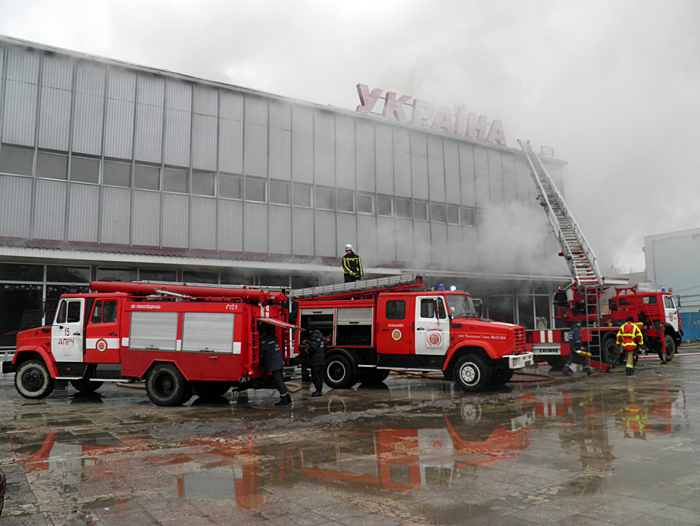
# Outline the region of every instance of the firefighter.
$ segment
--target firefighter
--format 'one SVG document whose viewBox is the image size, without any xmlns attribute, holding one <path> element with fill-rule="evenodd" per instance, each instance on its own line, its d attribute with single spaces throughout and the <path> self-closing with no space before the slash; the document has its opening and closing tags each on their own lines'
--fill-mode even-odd
<svg viewBox="0 0 700 526">
<path fill-rule="evenodd" d="M 640 348 L 643 344 L 643 338 L 642 333 L 638 326 L 633 323 L 634 318 L 632 316 L 628 316 L 627 321 L 619 330 L 617 334 L 617 345 L 621 346 L 626 358 L 626 376 L 634 376 L 634 358 L 638 348 Z"/>
<path fill-rule="evenodd" d="M 345 244 L 345 254 L 342 259 L 342 265 L 344 272 L 344 279 L 346 283 L 362 279 L 364 275 L 360 257 L 354 252 L 351 244 Z"/>
<path fill-rule="evenodd" d="M 570 352 L 566 363 L 562 371 L 565 376 L 572 376 L 573 372 L 570 366 L 575 363 L 581 365 L 587 376 L 591 376 L 593 372 L 586 359 L 590 355 L 583 347 L 582 339 L 578 320 L 574 320 L 569 333 L 569 340 Z"/>
<path fill-rule="evenodd" d="M 280 392 L 280 401 L 274 404 L 280 406 L 287 405 L 292 403 L 291 397 L 284 382 L 282 371 L 284 366 L 284 361 L 276 335 L 274 327 L 267 323 L 258 322 L 258 331 L 260 334 L 260 358 L 265 372 L 270 373 L 270 384 Z"/>
<path fill-rule="evenodd" d="M 316 390 L 310 396 L 317 397 L 322 396 L 323 380 L 323 371 L 325 364 L 325 353 L 326 345 L 324 336 L 318 328 L 310 327 L 311 334 L 308 340 L 307 349 L 312 380 Z"/>
</svg>

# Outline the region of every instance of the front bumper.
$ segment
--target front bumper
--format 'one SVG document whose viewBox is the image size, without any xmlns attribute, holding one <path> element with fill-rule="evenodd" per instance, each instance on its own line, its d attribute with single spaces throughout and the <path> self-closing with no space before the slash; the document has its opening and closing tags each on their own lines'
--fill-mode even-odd
<svg viewBox="0 0 700 526">
<path fill-rule="evenodd" d="M 3 361 L 2 364 L 2 373 L 6 374 L 8 373 L 12 373 L 16 371 L 16 368 L 12 361 Z"/>
<path fill-rule="evenodd" d="M 534 353 L 523 353 L 525 354 L 513 355 L 508 355 L 503 357 L 508 359 L 509 369 L 520 369 L 534 364 Z"/>
</svg>

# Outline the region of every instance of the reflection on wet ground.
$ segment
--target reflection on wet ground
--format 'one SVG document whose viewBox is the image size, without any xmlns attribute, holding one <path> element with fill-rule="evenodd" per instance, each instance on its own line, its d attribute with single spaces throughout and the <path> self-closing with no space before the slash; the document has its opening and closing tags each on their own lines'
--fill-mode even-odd
<svg viewBox="0 0 700 526">
<path fill-rule="evenodd" d="M 637 377 L 627 378 L 622 371 L 571 380 L 553 372 L 554 381 L 536 384 L 520 383 L 473 396 L 459 392 L 450 382 L 390 376 L 383 388 L 327 392 L 323 398 L 309 398 L 308 386 L 295 394 L 293 407 L 275 408 L 276 395 L 265 390 L 251 393 L 247 404 L 231 393 L 213 403 L 196 400 L 186 407 L 166 408 L 151 405 L 143 391 L 108 386 L 87 397 L 67 388 L 42 401 L 25 401 L 15 391 L 10 377 L 0 377 L 0 467 L 8 477 L 8 496 L 0 523 L 28 525 L 256 524 L 363 525 L 466 524 L 568 525 L 629 524 L 700 525 L 700 440 L 697 435 L 700 357 L 679 357 L 670 366 L 639 365 Z"/>
</svg>

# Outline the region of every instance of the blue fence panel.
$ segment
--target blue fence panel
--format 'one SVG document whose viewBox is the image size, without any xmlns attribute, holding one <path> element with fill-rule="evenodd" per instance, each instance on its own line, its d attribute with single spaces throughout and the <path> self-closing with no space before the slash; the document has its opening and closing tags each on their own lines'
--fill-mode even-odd
<svg viewBox="0 0 700 526">
<path fill-rule="evenodd" d="M 700 312 L 695 312 L 691 313 L 681 313 L 680 316 L 682 321 L 683 341 L 687 342 L 700 340 Z"/>
</svg>

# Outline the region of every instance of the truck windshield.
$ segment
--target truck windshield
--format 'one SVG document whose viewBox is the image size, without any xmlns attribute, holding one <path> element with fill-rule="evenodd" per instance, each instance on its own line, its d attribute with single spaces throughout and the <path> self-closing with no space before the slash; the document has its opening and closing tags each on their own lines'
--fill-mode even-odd
<svg viewBox="0 0 700 526">
<path fill-rule="evenodd" d="M 471 297 L 465 294 L 450 294 L 446 296 L 450 312 L 451 318 L 474 317 L 478 317 L 472 301 Z"/>
</svg>

